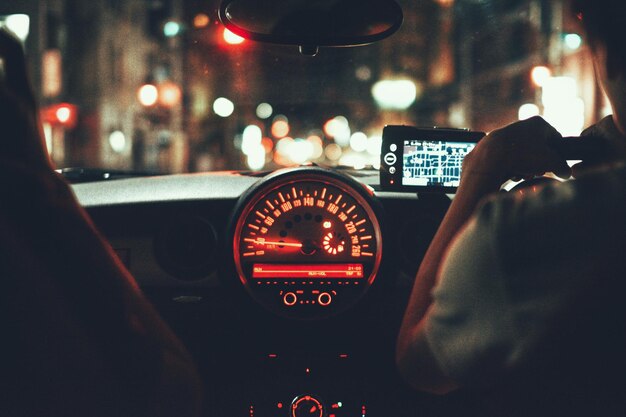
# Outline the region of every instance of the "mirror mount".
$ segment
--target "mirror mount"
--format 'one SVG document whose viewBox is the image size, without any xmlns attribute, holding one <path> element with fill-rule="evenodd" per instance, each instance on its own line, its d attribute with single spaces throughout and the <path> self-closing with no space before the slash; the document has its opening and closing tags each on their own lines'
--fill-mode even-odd
<svg viewBox="0 0 626 417">
<path fill-rule="evenodd" d="M 311 56 L 316 56 L 319 52 L 319 46 L 303 45 L 299 45 L 299 51 L 302 55 Z"/>
<path fill-rule="evenodd" d="M 305 55 L 314 56 L 318 53 L 320 47 L 349 47 L 365 45 L 387 38 L 398 30 L 403 20 L 402 8 L 393 0 L 222 0 L 219 10 L 219 19 L 225 27 L 237 35 L 250 40 L 274 44 L 298 46 L 301 53 Z"/>
</svg>

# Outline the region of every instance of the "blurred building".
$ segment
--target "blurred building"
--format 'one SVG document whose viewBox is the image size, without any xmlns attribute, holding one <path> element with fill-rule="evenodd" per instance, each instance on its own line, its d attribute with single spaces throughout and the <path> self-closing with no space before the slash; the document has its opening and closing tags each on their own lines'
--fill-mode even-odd
<svg viewBox="0 0 626 417">
<path fill-rule="evenodd" d="M 19 0 L 6 12 L 27 14 L 30 18 L 30 33 L 26 43 L 27 52 L 33 71 L 33 80 L 42 105 L 42 113 L 49 149 L 54 160 L 60 167 L 77 166 L 144 169 L 152 171 L 182 171 L 185 164 L 186 152 L 186 137 L 182 128 L 183 85 L 181 52 L 171 28 L 169 33 L 164 29 L 168 22 L 178 23 L 181 11 L 181 0 L 129 0 L 125 1 L 105 0 L 82 1 L 78 0 Z M 138 98 L 139 87 L 146 84 L 155 85 L 159 94 L 154 104 L 143 105 Z M 69 119 L 56 117 L 67 113 Z"/>
<path fill-rule="evenodd" d="M 540 114 L 564 134 L 577 135 L 582 127 L 595 121 L 606 112 L 601 91 L 595 83 L 592 66 L 578 26 L 569 12 L 565 1 L 529 0 L 517 0 L 477 2 L 469 0 L 457 0 L 454 9 L 456 14 L 458 75 L 457 80 L 459 100 L 450 116 L 459 124 L 488 131 L 518 119 Z"/>
<path fill-rule="evenodd" d="M 586 45 L 579 35 L 576 21 L 564 10 L 565 1 L 531 0 L 457 0 L 399 1 L 405 12 L 402 28 L 390 38 L 368 46 L 349 49 L 322 49 L 317 57 L 300 56 L 295 48 L 246 42 L 228 33 L 216 17 L 219 0 L 3 0 L 0 6 L 0 26 L 6 16 L 20 14 L 27 18 L 25 43 L 40 100 L 49 150 L 59 167 L 78 166 L 116 168 L 166 172 L 249 168 L 266 169 L 307 161 L 330 165 L 346 164 L 360 166 L 377 162 L 382 129 L 385 124 L 467 127 L 486 131 L 538 113 L 569 135 L 607 113 L 606 101 L 595 83 Z"/>
</svg>

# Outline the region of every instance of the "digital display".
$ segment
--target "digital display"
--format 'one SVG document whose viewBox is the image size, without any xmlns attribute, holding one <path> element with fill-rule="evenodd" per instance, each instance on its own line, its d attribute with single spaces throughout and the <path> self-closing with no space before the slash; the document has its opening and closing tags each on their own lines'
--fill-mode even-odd
<svg viewBox="0 0 626 417">
<path fill-rule="evenodd" d="M 364 277 L 363 264 L 356 264 L 350 263 L 348 264 L 253 264 L 252 273 L 252 278 L 257 279 L 285 278 L 294 279 L 303 279 L 354 278 L 359 279 Z"/>
<path fill-rule="evenodd" d="M 458 142 L 411 140 L 405 140 L 403 150 L 402 185 L 413 186 L 430 186 L 455 187 L 459 185 L 463 159 L 477 144 L 472 142 Z"/>
</svg>

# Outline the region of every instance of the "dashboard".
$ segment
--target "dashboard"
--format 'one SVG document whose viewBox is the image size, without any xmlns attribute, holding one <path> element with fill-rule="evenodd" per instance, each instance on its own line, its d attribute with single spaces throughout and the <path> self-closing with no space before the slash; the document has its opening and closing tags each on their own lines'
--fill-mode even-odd
<svg viewBox="0 0 626 417">
<path fill-rule="evenodd" d="M 73 184 L 76 197 L 137 281 L 140 287 L 194 356 L 206 387 L 204 415 L 311 417 L 414 415 L 467 415 L 471 410 L 471 395 L 460 392 L 441 398 L 413 391 L 397 374 L 394 362 L 395 340 L 416 270 L 451 200 L 449 195 L 385 192 L 378 189 L 378 172 L 329 170 L 315 167 L 299 167 L 261 175 L 236 172 L 185 174 Z"/>
</svg>

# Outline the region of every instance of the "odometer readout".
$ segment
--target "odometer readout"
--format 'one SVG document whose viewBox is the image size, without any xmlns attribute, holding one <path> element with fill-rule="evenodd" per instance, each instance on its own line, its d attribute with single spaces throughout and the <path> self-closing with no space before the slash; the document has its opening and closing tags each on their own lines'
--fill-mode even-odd
<svg viewBox="0 0 626 417">
<path fill-rule="evenodd" d="M 311 177 L 306 176 L 278 178 L 269 187 L 263 188 L 247 202 L 238 220 L 233 243 L 237 268 L 242 283 L 257 296 L 268 291 L 274 295 L 261 295 L 261 298 L 273 298 L 277 303 L 274 307 L 320 306 L 316 295 L 327 294 L 331 302 L 321 304 L 327 307 L 346 302 L 365 291 L 375 278 L 380 261 L 380 228 L 372 209 L 363 196 L 353 188 L 332 177 L 315 176 Z M 283 299 L 289 292 L 288 301 Z"/>
</svg>

